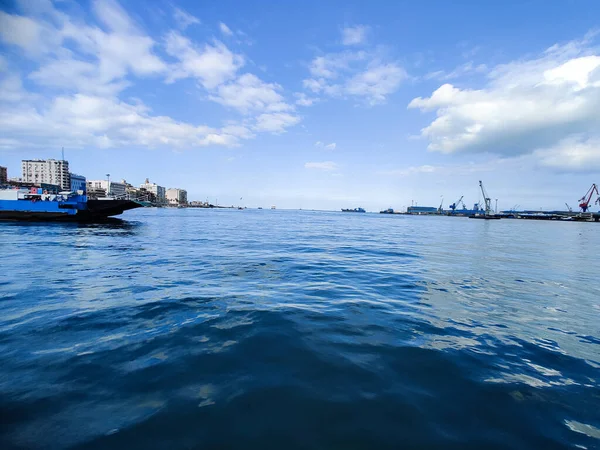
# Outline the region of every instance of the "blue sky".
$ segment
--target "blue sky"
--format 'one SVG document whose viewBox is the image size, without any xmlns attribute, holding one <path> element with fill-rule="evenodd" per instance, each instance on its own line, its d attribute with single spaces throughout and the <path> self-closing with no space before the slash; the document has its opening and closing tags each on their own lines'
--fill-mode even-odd
<svg viewBox="0 0 600 450">
<path fill-rule="evenodd" d="M 371 210 L 406 207 L 413 201 L 421 205 L 449 204 L 463 195 L 468 205 L 479 200 L 478 182 L 480 178 L 501 208 L 561 208 L 566 201 L 573 206 L 593 182 L 600 182 L 600 18 L 600 3 L 595 1 L 559 2 L 536 1 L 378 2 L 351 1 L 255 2 L 230 1 L 122 2 L 102 0 L 87 2 L 38 0 L 0 4 L 0 164 L 8 166 L 10 175 L 18 175 L 21 158 L 58 158 L 63 145 L 72 170 L 95 180 L 109 174 L 138 185 L 147 177 L 163 186 L 187 188 L 189 198 L 250 206 L 331 209 L 361 206 Z"/>
</svg>

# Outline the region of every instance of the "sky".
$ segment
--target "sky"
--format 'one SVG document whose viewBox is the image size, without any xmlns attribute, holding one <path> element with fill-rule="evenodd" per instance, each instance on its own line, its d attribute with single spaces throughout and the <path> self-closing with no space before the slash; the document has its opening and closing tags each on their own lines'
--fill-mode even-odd
<svg viewBox="0 0 600 450">
<path fill-rule="evenodd" d="M 567 202 L 573 209 L 592 183 L 600 183 L 600 3 L 596 1 L 380 1 L 344 0 L 288 2 L 260 1 L 142 1 L 0 0 L 0 165 L 8 166 L 9 176 L 20 176 L 20 159 L 60 158 L 62 147 L 72 171 L 93 179 L 124 179 L 137 186 L 147 178 L 163 186 L 185 188 L 190 199 L 242 206 L 339 210 L 361 206 L 372 211 L 410 206 L 446 206 L 462 196 L 469 207 L 480 200 L 479 179 L 500 209 L 564 209 Z"/>
</svg>

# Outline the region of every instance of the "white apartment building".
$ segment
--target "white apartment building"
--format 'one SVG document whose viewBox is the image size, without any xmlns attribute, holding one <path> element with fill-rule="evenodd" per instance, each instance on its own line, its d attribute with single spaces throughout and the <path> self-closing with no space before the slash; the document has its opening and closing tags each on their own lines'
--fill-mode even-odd
<svg viewBox="0 0 600 450">
<path fill-rule="evenodd" d="M 144 189 L 154 194 L 156 198 L 159 203 L 166 203 L 166 191 L 165 187 L 157 185 L 156 183 L 150 183 L 149 179 L 147 178 L 144 183 L 140 185 L 140 189 Z"/>
<path fill-rule="evenodd" d="M 87 191 L 93 192 L 104 191 L 107 196 L 109 195 L 115 197 L 124 197 L 127 193 L 127 187 L 126 183 L 121 182 L 117 182 L 106 180 L 91 180 L 87 181 Z"/>
<path fill-rule="evenodd" d="M 64 190 L 70 190 L 70 177 L 68 161 L 50 159 L 48 160 L 22 160 L 22 181 L 26 183 L 40 184 L 45 183 L 59 186 Z"/>
<path fill-rule="evenodd" d="M 169 188 L 166 192 L 166 198 L 170 206 L 171 205 L 187 205 L 187 191 L 183 189 L 173 188 Z"/>
</svg>

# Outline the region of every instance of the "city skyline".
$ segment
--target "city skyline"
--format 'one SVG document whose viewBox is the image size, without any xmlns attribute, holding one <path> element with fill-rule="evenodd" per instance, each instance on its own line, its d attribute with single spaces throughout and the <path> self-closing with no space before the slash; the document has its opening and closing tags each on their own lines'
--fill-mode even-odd
<svg viewBox="0 0 600 450">
<path fill-rule="evenodd" d="M 202 3 L 181 1 L 166 5 L 131 2 L 98 1 L 82 2 L 12 2 L 0 7 L 0 166 L 7 166 L 11 177 L 24 159 L 60 159 L 62 146 L 72 171 L 93 180 L 106 178 L 139 182 L 148 177 L 164 186 L 186 188 L 190 200 L 218 199 L 221 204 L 238 204 L 241 196 L 248 207 L 275 205 L 279 208 L 333 209 L 362 206 L 370 210 L 407 207 L 413 202 L 437 207 L 443 197 L 445 206 L 463 196 L 469 206 L 479 200 L 478 180 L 482 179 L 501 210 L 518 204 L 527 209 L 560 209 L 566 202 L 573 206 L 600 174 L 600 140 L 598 110 L 600 103 L 600 61 L 597 2 L 580 2 L 574 7 L 538 1 L 491 4 L 470 1 L 455 6 L 436 1 L 422 4 L 338 2 L 254 6 L 236 2 Z"/>
</svg>

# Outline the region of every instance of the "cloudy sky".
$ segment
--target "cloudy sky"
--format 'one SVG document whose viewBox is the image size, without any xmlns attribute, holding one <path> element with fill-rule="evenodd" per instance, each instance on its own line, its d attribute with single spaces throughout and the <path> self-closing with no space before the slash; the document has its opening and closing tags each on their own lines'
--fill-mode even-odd
<svg viewBox="0 0 600 450">
<path fill-rule="evenodd" d="M 63 146 L 72 170 L 95 180 L 106 175 L 138 184 L 147 177 L 165 186 L 187 188 L 190 199 L 217 200 L 222 204 L 330 209 L 361 206 L 371 210 L 411 205 L 446 205 L 463 195 L 469 205 L 479 200 L 478 179 L 502 208 L 557 208 L 575 204 L 592 183 L 600 183 L 600 1 L 436 1 L 408 2 L 345 0 L 288 2 L 210 1 L 139 2 L 26 0 L 0 3 L 0 164 L 9 167 L 9 176 L 19 175 L 21 158 L 59 158 Z"/>
</svg>

